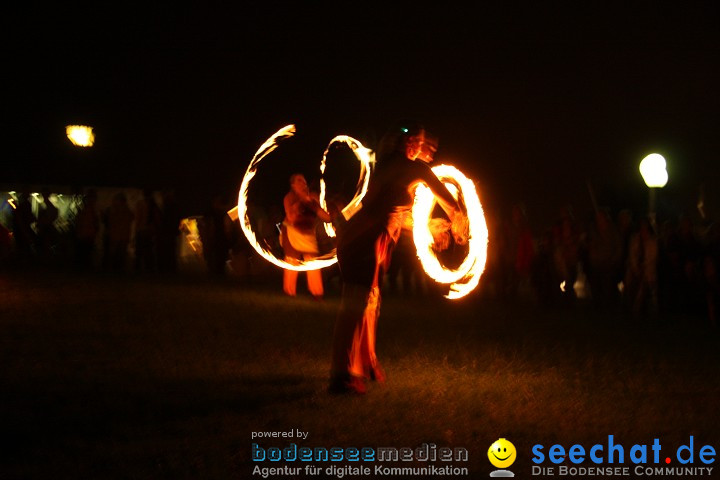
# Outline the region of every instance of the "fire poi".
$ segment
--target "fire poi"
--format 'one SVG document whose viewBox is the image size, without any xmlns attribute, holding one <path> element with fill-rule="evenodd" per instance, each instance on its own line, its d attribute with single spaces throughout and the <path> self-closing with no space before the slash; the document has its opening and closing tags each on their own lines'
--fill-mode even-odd
<svg viewBox="0 0 720 480">
<path fill-rule="evenodd" d="M 413 225 L 413 237 L 419 259 L 426 273 L 437 282 L 450 285 L 450 290 L 446 297 L 452 299 L 460 298 L 468 294 L 478 285 L 480 277 L 484 270 L 487 256 L 488 231 L 482 207 L 473 182 L 455 167 L 446 165 L 439 165 L 431 168 L 457 200 L 460 195 L 466 207 L 469 224 L 468 253 L 458 268 L 449 269 L 441 265 L 433 248 L 434 240 L 428 225 L 432 218 L 432 213 L 437 201 L 428 187 L 422 184 L 416 188 L 412 213 Z"/>
<path fill-rule="evenodd" d="M 449 293 L 445 296 L 450 299 L 462 298 L 476 288 L 484 270 L 487 257 L 488 232 L 483 210 L 474 183 L 455 167 L 447 165 L 439 165 L 432 168 L 433 172 L 445 183 L 451 193 L 465 205 L 469 231 L 468 252 L 458 267 L 450 269 L 441 264 L 433 247 L 434 239 L 429 225 L 433 220 L 432 215 L 436 202 L 429 188 L 421 184 L 416 189 L 412 214 L 414 243 L 423 268 L 428 275 L 439 283 L 449 285 Z M 257 171 L 259 163 L 279 146 L 280 142 L 294 136 L 296 129 L 294 125 L 287 125 L 279 130 L 262 144 L 253 157 L 243 178 L 238 196 L 238 206 L 228 214 L 239 219 L 243 233 L 258 254 L 280 268 L 301 271 L 320 269 L 331 266 L 338 261 L 335 251 L 294 265 L 279 258 L 268 248 L 258 242 L 247 212 L 247 199 L 249 186 Z M 344 142 L 353 152 L 360 163 L 360 172 L 355 195 L 341 211 L 347 220 L 362 207 L 362 201 L 371 180 L 373 152 L 362 145 L 360 141 L 345 135 L 339 135 L 331 140 L 323 155 L 320 167 L 321 175 L 320 204 L 326 209 L 324 175 L 329 147 L 337 142 Z M 325 228 L 329 236 L 336 236 L 331 224 L 326 223 Z"/>
<path fill-rule="evenodd" d="M 279 130 L 262 144 L 253 157 L 243 178 L 239 192 L 237 209 L 230 212 L 231 216 L 238 218 L 243 232 L 251 245 L 262 257 L 281 268 L 299 271 L 315 270 L 331 266 L 337 262 L 337 257 L 334 250 L 329 253 L 310 260 L 302 260 L 298 264 L 290 263 L 277 257 L 270 249 L 258 242 L 247 212 L 247 197 L 250 184 L 257 171 L 259 163 L 279 146 L 280 142 L 294 136 L 296 129 L 292 124 L 284 127 Z M 361 142 L 351 137 L 345 136 L 338 136 L 330 142 L 321 165 L 321 173 L 324 173 L 325 165 L 325 158 L 330 147 L 333 143 L 341 141 L 346 143 L 353 151 L 361 164 L 361 177 L 359 183 L 360 187 L 356 192 L 355 196 L 342 211 L 348 217 L 357 210 L 366 191 L 369 180 L 372 152 L 363 146 Z M 325 209 L 324 194 L 324 181 L 321 181 L 321 204 Z"/>
<path fill-rule="evenodd" d="M 331 140 L 324 153 L 320 168 L 321 174 L 320 184 L 321 188 L 320 195 L 320 204 L 323 209 L 327 209 L 326 198 L 326 186 L 324 178 L 327 161 L 327 156 L 331 146 L 335 143 L 340 142 L 344 142 L 350 147 L 357 158 L 360 162 L 360 176 L 356 188 L 356 192 L 352 200 L 340 211 L 347 220 L 351 217 L 361 208 L 361 202 L 367 191 L 369 185 L 372 161 L 374 161 L 374 154 L 371 150 L 364 147 L 360 142 L 353 138 L 345 135 L 340 135 Z M 335 232 L 331 223 L 325 223 L 325 229 L 328 236 L 335 237 Z"/>
</svg>

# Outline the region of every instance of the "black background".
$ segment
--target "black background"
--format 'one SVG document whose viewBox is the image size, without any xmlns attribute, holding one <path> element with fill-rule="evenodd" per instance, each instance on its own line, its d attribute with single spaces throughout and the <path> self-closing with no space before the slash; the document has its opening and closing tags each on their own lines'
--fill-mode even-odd
<svg viewBox="0 0 720 480">
<path fill-rule="evenodd" d="M 305 157 L 282 160 L 304 162 L 302 169 L 315 168 L 329 139 L 338 134 L 350 134 L 374 147 L 386 128 L 397 118 L 416 117 L 441 139 L 438 158 L 458 165 L 477 181 L 485 207 L 501 212 L 513 202 L 523 202 L 535 224 L 551 220 L 562 206 L 570 203 L 580 212 L 591 209 L 588 181 L 602 206 L 644 209 L 647 193 L 636 166 L 647 153 L 660 152 L 667 158 L 670 180 L 659 200 L 669 215 L 693 209 L 703 183 L 711 211 L 714 206 L 720 76 L 717 8 L 708 3 L 639 2 L 616 10 L 601 4 L 572 8 L 548 5 L 502 7 L 480 2 L 470 9 L 463 3 L 373 5 L 365 2 L 261 2 L 221 8 L 114 4 L 33 8 L 5 12 L 3 23 L 4 78 L 2 128 L 3 162 L 1 183 L 132 186 L 179 189 L 189 209 L 197 208 L 215 192 L 233 197 L 253 153 L 264 140 L 282 126 L 295 122 Z M 63 127 L 71 122 L 93 125 L 97 136 L 95 148 L 84 150 L 70 146 Z"/>
</svg>

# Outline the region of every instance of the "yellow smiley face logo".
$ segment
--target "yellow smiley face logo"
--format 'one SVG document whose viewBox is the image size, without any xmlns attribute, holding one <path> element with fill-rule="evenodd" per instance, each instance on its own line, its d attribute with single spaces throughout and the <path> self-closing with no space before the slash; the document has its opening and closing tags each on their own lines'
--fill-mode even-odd
<svg viewBox="0 0 720 480">
<path fill-rule="evenodd" d="M 491 445 L 488 451 L 488 457 L 491 464 L 497 468 L 506 468 L 513 464 L 516 458 L 516 450 L 514 445 L 509 441 L 504 438 L 500 438 Z"/>
</svg>

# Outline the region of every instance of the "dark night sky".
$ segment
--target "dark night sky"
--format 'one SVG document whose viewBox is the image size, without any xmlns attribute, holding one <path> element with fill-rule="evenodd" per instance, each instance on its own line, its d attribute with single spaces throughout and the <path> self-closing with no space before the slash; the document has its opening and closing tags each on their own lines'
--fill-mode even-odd
<svg viewBox="0 0 720 480">
<path fill-rule="evenodd" d="M 531 217 L 552 217 L 563 204 L 573 204 L 579 212 L 591 208 L 586 181 L 591 180 L 600 203 L 614 208 L 643 203 L 646 193 L 636 167 L 643 156 L 657 150 L 669 159 L 670 183 L 662 193 L 674 209 L 693 207 L 699 185 L 705 181 L 710 201 L 717 188 L 717 113 L 720 106 L 719 11 L 708 2 L 666 7 L 650 1 L 614 10 L 600 4 L 580 10 L 554 9 L 548 6 L 497 8 L 479 2 L 472 12 L 450 3 L 428 8 L 408 3 L 370 8 L 366 2 L 334 2 L 331 9 L 315 2 L 263 3 L 257 6 L 199 10 L 145 6 L 102 10 L 17 12 L 5 16 L 2 37 L 4 54 L 3 183 L 91 184 L 176 187 L 194 198 L 206 198 L 214 189 L 233 196 L 251 156 L 262 141 L 284 124 L 295 123 L 307 146 L 307 162 L 318 162 L 328 140 L 343 132 L 373 145 L 392 120 L 415 116 L 441 138 L 440 157 L 459 165 L 478 182 L 484 203 L 497 210 L 516 200 L 526 203 Z M 69 147 L 62 128 L 69 122 L 95 125 L 98 146 L 82 153 Z"/>
</svg>

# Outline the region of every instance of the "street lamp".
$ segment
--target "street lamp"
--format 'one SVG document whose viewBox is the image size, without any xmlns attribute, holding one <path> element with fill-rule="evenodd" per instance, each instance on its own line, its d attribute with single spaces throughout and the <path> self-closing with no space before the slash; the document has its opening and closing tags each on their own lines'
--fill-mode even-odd
<svg viewBox="0 0 720 480">
<path fill-rule="evenodd" d="M 73 145 L 80 147 L 92 147 L 94 143 L 95 137 L 92 127 L 81 125 L 68 125 L 66 128 L 66 135 Z"/>
<path fill-rule="evenodd" d="M 640 163 L 639 169 L 645 183 L 649 189 L 649 216 L 653 228 L 656 228 L 656 214 L 655 210 L 656 196 L 656 190 L 665 186 L 668 180 L 668 174 L 666 168 L 666 163 L 665 159 L 661 154 L 653 153 L 644 158 Z"/>
</svg>

